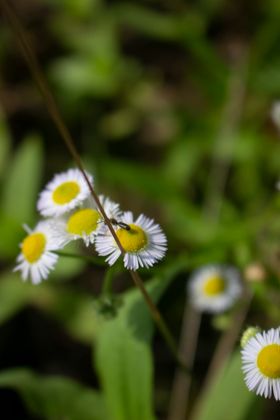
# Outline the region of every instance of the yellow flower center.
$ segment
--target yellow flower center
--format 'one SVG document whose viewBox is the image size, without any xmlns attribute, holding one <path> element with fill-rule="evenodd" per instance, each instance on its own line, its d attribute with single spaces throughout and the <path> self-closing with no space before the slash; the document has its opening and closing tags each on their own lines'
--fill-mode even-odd
<svg viewBox="0 0 280 420">
<path fill-rule="evenodd" d="M 213 276 L 208 278 L 206 282 L 204 283 L 203 287 L 203 291 L 206 295 L 211 296 L 213 296 L 221 294 L 225 289 L 225 280 L 221 277 L 217 275 L 215 275 Z"/>
<path fill-rule="evenodd" d="M 262 374 L 268 377 L 269 378 L 275 379 L 276 378 L 280 378 L 280 345 L 278 344 L 272 344 L 265 346 L 259 353 L 257 359 L 257 365 Z"/>
<path fill-rule="evenodd" d="M 141 227 L 138 226 L 133 224 L 129 224 L 130 229 L 128 230 L 121 228 L 116 231 L 116 234 L 119 239 L 121 244 L 123 248 L 126 252 L 135 252 L 139 251 L 145 247 L 147 245 L 148 241 L 146 234 Z"/>
<path fill-rule="evenodd" d="M 88 209 L 82 209 L 77 211 L 69 217 L 67 224 L 67 230 L 69 233 L 82 236 L 84 234 L 90 235 L 89 234 L 96 230 L 98 221 L 101 218 L 97 210 L 86 208 Z"/>
<path fill-rule="evenodd" d="M 46 243 L 46 238 L 44 234 L 40 233 L 35 233 L 28 235 L 24 240 L 22 246 L 22 252 L 25 258 L 29 263 L 33 263 L 40 259 L 41 256 L 44 251 Z"/>
<path fill-rule="evenodd" d="M 80 187 L 79 186 L 76 182 L 72 181 L 68 181 L 61 184 L 54 190 L 52 195 L 53 201 L 57 204 L 62 205 L 66 204 L 70 202 L 78 195 L 80 191 Z"/>
</svg>

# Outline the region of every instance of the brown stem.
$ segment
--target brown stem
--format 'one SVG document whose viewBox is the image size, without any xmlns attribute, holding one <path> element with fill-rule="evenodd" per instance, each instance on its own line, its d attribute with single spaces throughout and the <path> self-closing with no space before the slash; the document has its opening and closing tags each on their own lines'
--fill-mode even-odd
<svg viewBox="0 0 280 420">
<path fill-rule="evenodd" d="M 142 280 L 138 272 L 130 270 L 130 274 L 134 282 L 137 287 L 141 292 L 144 298 L 152 316 L 167 344 L 171 352 L 175 358 L 178 364 L 185 374 L 189 375 L 189 370 L 184 361 L 182 357 L 178 354 L 177 349 L 176 343 L 170 331 L 162 317 L 158 309 L 154 304 L 151 298 L 145 288 Z"/>
<path fill-rule="evenodd" d="M 201 313 L 197 312 L 189 303 L 187 297 L 185 304 L 179 348 L 179 353 L 184 363 L 190 371 L 192 370 L 197 346 L 197 342 L 201 320 Z M 171 393 L 170 403 L 169 407 L 168 420 L 185 420 L 187 412 L 190 388 L 191 386 L 191 376 L 186 377 L 181 370 L 177 369 L 175 375 Z"/>
<path fill-rule="evenodd" d="M 228 84 L 228 99 L 225 105 L 220 125 L 214 145 L 212 163 L 209 173 L 208 180 L 207 194 L 205 202 L 205 215 L 211 218 L 211 222 L 218 223 L 220 215 L 222 203 L 222 199 L 232 161 L 233 149 L 237 136 L 236 134 L 240 123 L 245 95 L 245 81 L 247 73 L 248 59 L 248 53 L 244 46 L 240 46 L 237 65 L 232 69 Z M 227 157 L 221 158 L 220 155 L 221 150 L 225 149 L 225 144 L 230 153 Z"/>
<path fill-rule="evenodd" d="M 207 394 L 209 389 L 215 381 L 221 370 L 225 365 L 229 357 L 233 350 L 235 343 L 239 339 L 241 330 L 245 319 L 247 315 L 253 296 L 253 292 L 245 290 L 244 295 L 241 305 L 237 308 L 231 323 L 231 327 L 227 329 L 220 339 L 217 346 L 214 354 L 209 368 L 207 374 L 200 396 L 192 413 L 191 420 L 199 419 L 199 414 L 203 400 Z"/>
<path fill-rule="evenodd" d="M 240 332 L 249 309 L 251 303 L 252 297 L 252 293 L 250 294 L 247 292 L 241 305 L 236 311 L 232 320 L 231 325 L 222 336 L 218 344 L 211 362 L 207 375 L 205 382 L 205 388 L 209 388 L 213 382 L 218 371 L 224 364 L 231 353 L 236 342 L 240 336 Z"/>
<path fill-rule="evenodd" d="M 78 153 L 71 135 L 64 122 L 55 100 L 48 86 L 47 82 L 35 55 L 29 43 L 27 34 L 8 0 L 1 0 L 3 10 L 17 38 L 20 49 L 34 78 L 45 101 L 46 105 L 51 117 L 75 162 L 82 174 L 88 186 L 92 196 L 112 235 L 123 256 L 124 250 L 117 236 L 110 220 L 107 216 L 101 203 L 84 169 L 82 162 Z M 152 316 L 163 336 L 170 350 L 182 368 L 187 374 L 187 369 L 181 361 L 177 354 L 176 345 L 171 333 L 157 308 L 151 299 L 145 288 L 142 280 L 137 272 L 129 271 L 132 278 L 135 284 L 141 292 L 148 306 Z"/>
<path fill-rule="evenodd" d="M 113 237 L 122 253 L 125 253 L 110 220 L 107 216 L 101 203 L 84 169 L 82 162 L 74 144 L 74 141 L 68 129 L 64 123 L 59 109 L 49 87 L 46 79 L 37 60 L 28 40 L 28 35 L 18 19 L 14 10 L 9 2 L 5 0 L 2 0 L 2 7 L 17 37 L 19 47 L 23 55 L 45 101 L 48 110 L 59 132 L 75 162 L 82 174 L 87 184 L 93 198 Z"/>
</svg>

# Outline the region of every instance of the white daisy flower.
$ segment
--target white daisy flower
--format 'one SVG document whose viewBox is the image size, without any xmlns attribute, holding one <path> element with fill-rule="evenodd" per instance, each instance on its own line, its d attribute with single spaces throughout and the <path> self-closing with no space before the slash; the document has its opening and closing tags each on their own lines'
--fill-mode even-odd
<svg viewBox="0 0 280 420">
<path fill-rule="evenodd" d="M 105 230 L 102 217 L 95 204 L 93 199 L 91 197 L 83 203 L 83 207 L 78 208 L 67 214 L 57 219 L 54 219 L 52 223 L 53 228 L 56 232 L 57 237 L 65 244 L 69 243 L 71 241 L 79 239 L 83 239 L 86 246 L 93 244 L 99 231 Z M 100 201 L 104 208 L 106 215 L 110 218 L 119 217 L 120 213 L 119 204 L 113 202 L 108 198 L 101 195 L 99 197 Z"/>
<path fill-rule="evenodd" d="M 241 352 L 242 358 L 242 369 L 245 375 L 245 382 L 250 391 L 255 391 L 256 394 L 267 398 L 273 395 L 276 400 L 280 400 L 280 328 L 273 329 L 257 333 L 254 337 L 250 338 Z"/>
<path fill-rule="evenodd" d="M 53 269 L 59 257 L 51 251 L 57 250 L 62 248 L 62 244 L 55 236 L 49 221 L 42 221 L 37 224 L 37 226 L 32 230 L 25 226 L 28 234 L 20 245 L 21 249 L 21 252 L 17 258 L 17 265 L 13 271 L 21 271 L 22 279 L 26 281 L 28 277 L 31 277 L 32 283 L 37 284 L 48 277 L 49 272 Z"/>
<path fill-rule="evenodd" d="M 82 203 L 86 199 L 90 196 L 90 190 L 80 170 L 76 169 L 69 169 L 68 171 L 55 175 L 52 181 L 47 184 L 45 188 L 40 194 L 37 206 L 38 210 L 43 216 L 50 217 L 57 217 L 72 210 Z M 90 183 L 93 184 L 93 177 L 87 173 Z"/>
<path fill-rule="evenodd" d="M 114 222 L 120 220 L 122 216 L 123 212 L 120 209 L 120 208 L 119 204 L 112 201 L 107 197 L 103 195 L 99 195 L 99 199 L 102 205 L 107 216 L 111 221 L 114 225 Z M 107 224 L 103 223 L 103 228 L 107 230 L 108 230 Z"/>
<path fill-rule="evenodd" d="M 235 302 L 241 294 L 242 290 L 240 278 L 238 271 L 231 267 L 219 265 L 209 265 L 195 271 L 188 284 L 188 288 L 191 302 L 195 308 L 201 311 L 205 311 L 211 313 L 217 313 L 222 312 L 230 308 Z"/>
<path fill-rule="evenodd" d="M 140 267 L 144 267 L 149 268 L 164 257 L 167 247 L 167 242 L 166 237 L 159 225 L 155 224 L 153 220 L 141 215 L 134 222 L 132 212 L 125 212 L 121 218 L 121 220 L 116 220 L 120 225 L 114 224 L 116 234 L 125 252 L 124 257 L 124 263 L 125 267 L 131 270 L 136 270 Z M 112 266 L 115 262 L 121 256 L 121 252 L 110 232 L 98 234 L 96 241 L 96 249 L 99 255 L 107 257 L 106 261 Z"/>
</svg>

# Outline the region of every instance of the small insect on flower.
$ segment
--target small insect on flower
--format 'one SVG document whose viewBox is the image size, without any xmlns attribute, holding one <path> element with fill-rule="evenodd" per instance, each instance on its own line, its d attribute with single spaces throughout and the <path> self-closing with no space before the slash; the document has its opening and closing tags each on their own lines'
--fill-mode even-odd
<svg viewBox="0 0 280 420">
<path fill-rule="evenodd" d="M 90 196 L 84 203 L 82 208 L 78 208 L 57 219 L 53 219 L 52 225 L 57 233 L 57 237 L 65 244 L 78 239 L 83 239 L 86 246 L 93 244 L 99 231 L 103 231 L 105 230 L 102 217 L 97 208 L 92 198 Z M 120 212 L 118 204 L 111 201 L 110 199 L 103 196 L 99 196 L 100 201 L 104 209 L 105 213 L 111 216 L 119 216 Z"/>
<path fill-rule="evenodd" d="M 231 267 L 220 265 L 209 265 L 196 270 L 192 276 L 188 284 L 188 289 L 191 303 L 197 310 L 212 313 L 221 313 L 228 309 L 234 304 L 241 294 L 242 288 L 239 274 L 237 270 Z"/>
<path fill-rule="evenodd" d="M 126 230 L 130 230 L 130 226 L 127 224 L 121 221 L 114 218 L 110 218 L 110 221 L 113 226 L 125 229 Z"/>
<path fill-rule="evenodd" d="M 109 198 L 103 195 L 99 195 L 99 199 L 104 210 L 107 216 L 110 220 L 112 224 L 115 224 L 115 222 L 118 224 L 117 220 L 121 219 L 123 213 L 120 209 L 120 208 L 119 204 L 114 202 Z M 102 225 L 102 233 L 108 232 L 108 227 L 104 221 L 104 220 L 101 216 L 99 223 L 103 224 Z"/>
<path fill-rule="evenodd" d="M 249 339 L 244 347 L 241 351 L 242 359 L 242 369 L 245 375 L 245 381 L 247 386 L 250 391 L 255 391 L 256 394 L 269 398 L 273 395 L 276 400 L 280 400 L 280 328 L 274 329 L 273 328 L 267 331 L 259 332 L 254 336 Z"/>
<path fill-rule="evenodd" d="M 125 212 L 120 220 L 117 220 L 118 224 L 113 224 L 118 238 L 124 250 L 124 263 L 125 267 L 131 270 L 136 270 L 140 267 L 144 267 L 148 268 L 154 265 L 155 263 L 163 258 L 167 249 L 167 240 L 165 235 L 159 225 L 155 224 L 153 220 L 141 215 L 134 221 L 133 216 L 131 212 Z M 121 252 L 117 244 L 112 236 L 108 231 L 106 233 L 98 235 L 96 239 L 96 249 L 99 255 L 107 257 L 106 261 L 112 266 L 121 255 Z M 119 225 L 123 222 L 123 226 Z"/>
<path fill-rule="evenodd" d="M 45 188 L 40 194 L 37 206 L 38 210 L 43 216 L 50 217 L 57 217 L 74 209 L 90 196 L 90 190 L 80 170 L 76 169 L 69 169 L 68 171 L 55 175 L 52 181 L 47 184 Z M 87 174 L 90 182 L 93 186 L 93 177 L 89 174 Z"/>
<path fill-rule="evenodd" d="M 21 271 L 22 278 L 25 280 L 30 276 L 32 283 L 37 284 L 42 280 L 47 278 L 50 271 L 53 270 L 58 258 L 58 257 L 53 251 L 57 250 L 62 248 L 62 243 L 57 239 L 49 221 L 40 221 L 33 230 L 26 228 L 28 234 L 20 245 L 21 249 L 21 252 L 17 258 L 17 265 L 13 271 Z"/>
</svg>

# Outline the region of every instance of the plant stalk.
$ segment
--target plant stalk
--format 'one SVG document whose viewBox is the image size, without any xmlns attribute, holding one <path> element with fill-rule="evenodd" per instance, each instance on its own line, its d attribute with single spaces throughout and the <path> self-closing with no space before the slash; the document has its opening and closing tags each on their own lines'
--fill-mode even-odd
<svg viewBox="0 0 280 420">
<path fill-rule="evenodd" d="M 82 162 L 78 153 L 71 135 L 64 122 L 53 95 L 49 89 L 47 81 L 36 57 L 29 43 L 27 34 L 16 14 L 12 6 L 8 0 L 1 0 L 2 7 L 9 23 L 16 36 L 22 54 L 30 70 L 32 75 L 38 86 L 46 105 L 50 115 L 74 161 L 81 172 L 87 184 L 93 198 L 112 235 L 123 256 L 124 250 L 110 220 L 106 214 L 102 205 L 84 169 Z M 129 270 L 131 276 L 135 284 L 141 292 L 151 313 L 152 317 L 157 325 L 171 352 L 175 356 L 176 360 L 185 372 L 188 373 L 188 369 L 180 359 L 177 353 L 176 344 L 172 335 L 160 313 L 147 292 L 141 278 L 138 273 Z"/>
<path fill-rule="evenodd" d="M 248 52 L 244 46 L 239 46 L 237 63 L 232 68 L 228 83 L 228 98 L 225 105 L 221 119 L 221 123 L 218 131 L 213 150 L 212 165 L 209 172 L 207 194 L 205 202 L 205 215 L 210 218 L 212 223 L 218 224 L 222 207 L 222 201 L 232 161 L 233 151 L 237 137 L 237 133 L 240 123 L 245 96 L 246 91 L 245 87 L 245 83 L 247 75 L 248 61 Z M 227 150 L 227 156 L 221 157 L 221 150 Z"/>
<path fill-rule="evenodd" d="M 201 321 L 201 313 L 197 311 L 190 305 L 187 296 L 185 303 L 179 348 L 179 353 L 184 363 L 190 371 L 192 371 L 195 357 Z M 171 393 L 168 416 L 168 420 L 186 420 L 191 384 L 191 376 L 186 377 L 180 369 L 176 369 L 175 375 Z"/>
<path fill-rule="evenodd" d="M 80 259 L 90 263 L 94 265 L 102 266 L 103 267 L 107 265 L 106 263 L 102 261 L 98 258 L 93 256 L 77 254 L 71 252 L 67 252 L 58 250 L 54 250 L 53 253 L 58 255 L 59 256 L 69 258 Z"/>
<path fill-rule="evenodd" d="M 200 396 L 197 400 L 191 416 L 191 420 L 199 420 L 200 412 L 203 401 L 209 390 L 214 383 L 221 370 L 225 365 L 234 347 L 237 340 L 240 339 L 240 335 L 244 321 L 248 313 L 253 297 L 253 292 L 251 291 L 245 290 L 241 305 L 236 310 L 234 314 L 231 327 L 224 332 L 221 337 L 216 348 L 207 373 Z"/>
</svg>

